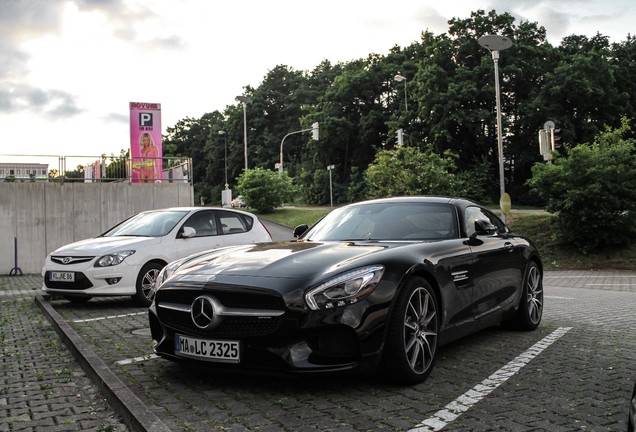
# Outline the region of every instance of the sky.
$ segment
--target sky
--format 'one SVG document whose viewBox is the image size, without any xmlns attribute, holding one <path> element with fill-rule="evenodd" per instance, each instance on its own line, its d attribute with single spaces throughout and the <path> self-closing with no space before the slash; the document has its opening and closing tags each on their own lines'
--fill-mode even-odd
<svg viewBox="0 0 636 432">
<path fill-rule="evenodd" d="M 129 102 L 161 103 L 163 132 L 185 117 L 195 118 L 237 103 L 236 96 L 243 94 L 245 86 L 258 87 L 267 73 L 278 65 L 286 65 L 295 70 L 313 70 L 321 61 L 346 62 L 376 54 L 385 55 L 395 46 L 405 47 L 420 40 L 421 32 L 446 33 L 450 18 L 466 19 L 477 9 L 509 12 L 519 20 L 535 22 L 546 28 L 548 39 L 555 47 L 566 35 L 579 34 L 591 37 L 598 33 L 608 36 L 611 42 L 625 41 L 636 29 L 636 3 L 632 0 L 391 0 L 324 0 L 318 1 L 282 0 L 0 0 L 0 155 L 94 156 L 116 154 L 130 146 Z"/>
</svg>

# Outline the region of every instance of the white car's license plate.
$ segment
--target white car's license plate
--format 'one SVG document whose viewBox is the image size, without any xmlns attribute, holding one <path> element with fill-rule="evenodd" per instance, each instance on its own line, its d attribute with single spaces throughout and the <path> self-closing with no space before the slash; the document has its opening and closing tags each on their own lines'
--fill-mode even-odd
<svg viewBox="0 0 636 432">
<path fill-rule="evenodd" d="M 184 357 L 194 358 L 202 360 L 222 362 L 227 362 L 238 363 L 240 360 L 240 341 L 216 340 L 200 339 L 176 334 L 175 337 L 175 354 Z"/>
<path fill-rule="evenodd" d="M 51 279 L 52 281 L 61 282 L 75 282 L 75 273 L 73 272 L 51 272 Z"/>
</svg>

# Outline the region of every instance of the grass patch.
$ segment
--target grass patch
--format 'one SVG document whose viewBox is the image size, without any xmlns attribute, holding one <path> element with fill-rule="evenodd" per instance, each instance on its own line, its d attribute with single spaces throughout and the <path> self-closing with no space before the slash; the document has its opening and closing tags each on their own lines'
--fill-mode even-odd
<svg viewBox="0 0 636 432">
<path fill-rule="evenodd" d="M 636 270 L 636 247 L 632 246 L 619 249 L 615 248 L 584 254 L 577 250 L 560 245 L 557 241 L 555 231 L 557 216 L 546 213 L 514 213 L 507 217 L 507 223 L 514 232 L 527 237 L 532 240 L 540 252 L 545 270 Z"/>
<path fill-rule="evenodd" d="M 506 222 L 515 233 L 525 236 L 532 240 L 540 252 L 545 270 L 636 270 L 636 246 L 619 249 L 612 249 L 585 254 L 558 244 L 555 233 L 556 216 L 545 212 L 530 213 L 520 212 L 514 212 L 507 217 Z M 291 227 L 306 223 L 310 226 L 332 210 L 331 208 L 301 207 L 276 208 L 272 213 L 258 214 L 259 217 Z"/>
<path fill-rule="evenodd" d="M 334 209 L 330 208 L 319 208 L 313 207 L 309 208 L 297 207 L 276 208 L 272 213 L 253 213 L 260 217 L 292 228 L 302 224 L 306 224 L 310 226 Z"/>
</svg>

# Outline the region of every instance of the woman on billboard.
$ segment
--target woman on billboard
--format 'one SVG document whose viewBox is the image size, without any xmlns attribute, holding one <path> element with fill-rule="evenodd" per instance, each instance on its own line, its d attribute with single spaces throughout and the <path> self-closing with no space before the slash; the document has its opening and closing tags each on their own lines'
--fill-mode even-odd
<svg viewBox="0 0 636 432">
<path fill-rule="evenodd" d="M 139 139 L 140 151 L 142 158 L 140 165 L 140 179 L 144 182 L 153 182 L 154 180 L 159 178 L 157 167 L 158 149 L 149 133 L 145 132 L 140 135 Z"/>
</svg>

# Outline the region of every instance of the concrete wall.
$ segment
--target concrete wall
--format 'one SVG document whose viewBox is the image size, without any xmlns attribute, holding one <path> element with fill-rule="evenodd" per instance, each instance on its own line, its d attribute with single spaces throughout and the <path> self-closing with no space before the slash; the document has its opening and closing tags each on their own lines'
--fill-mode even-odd
<svg viewBox="0 0 636 432">
<path fill-rule="evenodd" d="M 17 239 L 17 266 L 25 273 L 40 273 L 46 255 L 61 246 L 76 241 L 98 235 L 122 220 L 140 211 L 168 207 L 193 205 L 193 187 L 187 183 L 157 184 L 102 183 L 73 183 L 25 182 L 7 183 L 1 182 L 0 187 L 0 274 L 8 274 L 15 266 L 14 239 Z"/>
</svg>

